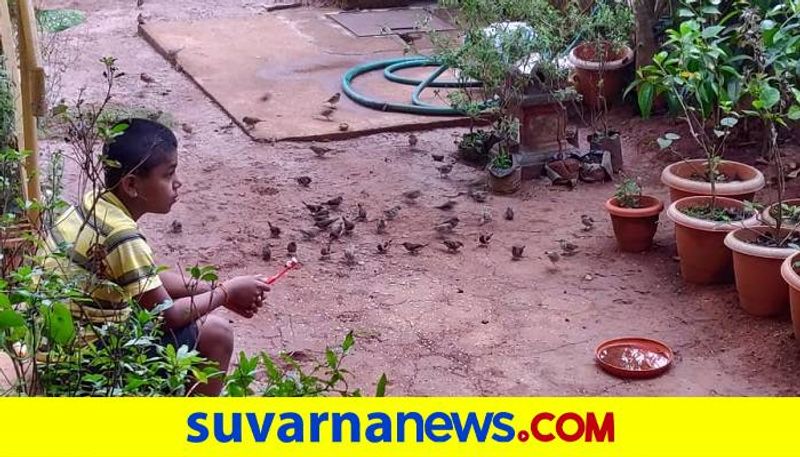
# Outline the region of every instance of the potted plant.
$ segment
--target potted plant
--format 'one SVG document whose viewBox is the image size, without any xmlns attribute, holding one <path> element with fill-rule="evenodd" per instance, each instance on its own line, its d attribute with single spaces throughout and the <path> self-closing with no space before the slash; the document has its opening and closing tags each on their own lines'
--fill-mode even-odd
<svg viewBox="0 0 800 457">
<path fill-rule="evenodd" d="M 488 168 L 489 176 L 488 186 L 494 193 L 501 194 L 510 194 L 516 192 L 521 185 L 522 173 L 520 165 L 515 155 L 510 153 L 507 145 L 502 144 L 498 152 L 492 160 Z"/>
<path fill-rule="evenodd" d="M 781 266 L 781 275 L 789 287 L 789 298 L 791 319 L 793 324 L 793 330 L 796 340 L 800 341 L 800 252 L 796 252 L 785 259 Z"/>
<path fill-rule="evenodd" d="M 664 207 L 662 202 L 655 197 L 642 195 L 642 189 L 635 179 L 626 179 L 618 185 L 614 196 L 606 201 L 605 206 L 611 217 L 612 225 L 619 249 L 626 252 L 640 252 L 648 250 L 652 245 L 653 239 L 657 229 L 659 216 Z"/>
<path fill-rule="evenodd" d="M 653 63 L 638 70 L 636 79 L 628 90 L 638 89 L 638 99 L 642 116 L 649 117 L 655 97 L 663 96 L 680 111 L 694 141 L 700 147 L 705 159 L 682 160 L 666 167 L 661 174 L 662 182 L 670 188 L 670 197 L 673 202 L 687 196 L 708 195 L 728 197 L 741 200 L 750 199 L 765 185 L 763 174 L 751 166 L 737 162 L 723 160 L 723 155 L 729 135 L 738 122 L 740 116 L 737 110 L 743 97 L 741 63 L 746 58 L 729 50 L 736 48 L 737 36 L 729 22 L 731 15 L 723 17 L 714 0 L 686 2 L 681 11 L 683 22 L 675 29 L 667 29 L 666 49 L 653 56 Z M 668 133 L 657 141 L 664 150 L 681 137 L 676 133 Z"/>
<path fill-rule="evenodd" d="M 788 121 L 800 118 L 800 89 L 796 84 L 796 69 L 800 61 L 800 31 L 800 11 L 786 3 L 781 3 L 763 11 L 755 6 L 749 6 L 740 11 L 741 24 L 737 30 L 740 44 L 748 56 L 745 86 L 748 104 L 743 113 L 761 122 L 765 136 L 766 154 L 771 160 L 777 177 L 777 202 L 764 212 L 767 217 L 760 217 L 761 226 L 738 229 L 726 235 L 725 243 L 733 252 L 734 269 L 740 306 L 751 315 L 770 316 L 783 313 L 789 306 L 789 292 L 781 275 L 781 264 L 800 247 L 800 234 L 798 230 L 798 208 L 784 201 L 785 188 L 783 159 L 777 140 L 777 127 L 787 125 Z"/>
</svg>

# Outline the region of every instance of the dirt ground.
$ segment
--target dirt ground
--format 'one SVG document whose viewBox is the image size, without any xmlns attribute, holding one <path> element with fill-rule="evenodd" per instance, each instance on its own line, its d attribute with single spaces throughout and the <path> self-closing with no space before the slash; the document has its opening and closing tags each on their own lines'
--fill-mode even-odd
<svg viewBox="0 0 800 457">
<path fill-rule="evenodd" d="M 128 76 L 119 80 L 116 102 L 162 110 L 174 119 L 180 143 L 181 200 L 165 217 L 146 216 L 141 223 L 162 264 L 187 266 L 196 262 L 215 264 L 223 277 L 247 273 L 273 273 L 282 265 L 286 243 L 296 239 L 305 266 L 274 286 L 268 307 L 251 321 L 220 311 L 235 322 L 237 350 L 296 351 L 318 353 L 353 329 L 359 339 L 348 366 L 356 375 L 352 384 L 370 391 L 382 372 L 389 376 L 389 395 L 797 395 L 800 391 L 800 346 L 793 338 L 789 318 L 757 319 L 740 310 L 734 286 L 695 287 L 680 280 L 671 224 L 663 216 L 653 251 L 635 255 L 618 253 L 603 202 L 613 191 L 613 184 L 584 184 L 572 191 L 539 180 L 526 182 L 518 195 L 492 198 L 482 205 L 461 194 L 453 213 L 462 220 L 454 236 L 466 245 L 460 254 L 447 254 L 431 227 L 450 215 L 432 206 L 466 190 L 468 183 L 483 174 L 458 163 L 448 179 L 438 177 L 430 153 L 453 154 L 457 129 L 420 132 L 418 151 L 409 151 L 405 134 L 382 134 L 329 144 L 336 152 L 320 160 L 303 143 L 258 144 L 250 140 L 182 74 L 174 69 L 135 33 L 139 13 L 148 21 L 197 20 L 212 16 L 232 17 L 259 14 L 261 1 L 145 0 L 141 11 L 134 0 L 45 1 L 46 6 L 78 8 L 88 13 L 88 22 L 68 32 L 77 59 L 63 76 L 63 97 L 74 98 L 78 88 L 88 84 L 90 96 L 98 97 L 102 84 L 98 59 L 113 54 Z M 594 365 L 593 350 L 602 339 L 630 335 L 653 337 L 669 343 L 676 353 L 676 365 L 664 376 L 650 381 L 626 382 L 608 376 Z M 366 206 L 371 222 L 384 210 L 399 203 L 403 208 L 384 236 L 376 234 L 374 222 L 359 224 L 353 236 L 335 243 L 332 261 L 318 261 L 321 240 L 306 241 L 294 230 L 312 225 L 300 201 L 315 202 L 342 194 L 342 214 L 354 214 L 357 201 Z M 642 177 L 647 192 L 666 199 L 667 192 L 657 179 L 668 159 L 658 152 L 653 139 L 675 125 L 669 120 L 641 121 L 624 109 L 615 115 L 624 134 L 625 159 L 629 175 Z M 579 255 L 561 260 L 553 272 L 543 251 L 557 249 L 560 238 L 579 244 Z M 404 241 L 432 243 L 417 256 L 407 255 L 399 245 Z M 511 262 L 510 246 L 516 243 L 527 245 L 523 261 Z M 423 190 L 417 204 L 405 204 L 399 194 L 412 189 Z M 352 245 L 359 264 L 350 268 L 342 262 L 343 251 Z M 495 233 L 489 249 L 477 248 L 477 235 L 486 231 Z M 375 244 L 393 238 L 394 246 L 386 257 L 375 254 Z M 598 221 L 593 231 L 581 231 L 580 215 L 586 213 Z M 267 220 L 284 228 L 280 240 L 269 239 Z M 271 243 L 275 259 L 265 263 L 259 256 L 264 243 Z M 309 189 L 301 188 L 293 179 L 304 174 L 314 179 Z M 491 212 L 494 221 L 479 225 L 484 206 Z M 183 232 L 175 235 L 168 230 L 173 220 L 182 222 Z M 517 215 L 513 221 L 503 220 L 503 213 L 510 205 Z M 138 78 L 143 71 L 156 79 L 149 85 Z M 193 133 L 179 128 L 185 122 Z M 48 149 L 61 146 L 50 140 Z"/>
</svg>

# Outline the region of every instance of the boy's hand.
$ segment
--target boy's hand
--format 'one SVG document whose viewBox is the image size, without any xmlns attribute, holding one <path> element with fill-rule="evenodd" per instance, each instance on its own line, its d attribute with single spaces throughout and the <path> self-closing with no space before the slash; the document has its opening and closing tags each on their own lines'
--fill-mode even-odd
<svg viewBox="0 0 800 457">
<path fill-rule="evenodd" d="M 224 286 L 229 295 L 225 307 L 248 319 L 254 316 L 262 305 L 263 298 L 263 294 L 270 291 L 270 287 L 266 283 L 266 278 L 262 275 L 252 275 L 248 276 L 242 276 L 231 279 L 225 282 Z"/>
</svg>

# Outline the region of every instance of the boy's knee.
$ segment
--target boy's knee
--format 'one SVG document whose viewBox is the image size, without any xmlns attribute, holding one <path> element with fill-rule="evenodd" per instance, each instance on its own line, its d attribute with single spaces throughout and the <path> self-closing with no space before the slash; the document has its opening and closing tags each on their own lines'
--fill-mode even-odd
<svg viewBox="0 0 800 457">
<path fill-rule="evenodd" d="M 212 315 L 207 317 L 200 330 L 200 338 L 207 341 L 215 346 L 219 350 L 225 350 L 225 352 L 231 353 L 233 349 L 233 343 L 234 339 L 233 329 L 231 325 L 227 320 L 217 316 Z"/>
</svg>

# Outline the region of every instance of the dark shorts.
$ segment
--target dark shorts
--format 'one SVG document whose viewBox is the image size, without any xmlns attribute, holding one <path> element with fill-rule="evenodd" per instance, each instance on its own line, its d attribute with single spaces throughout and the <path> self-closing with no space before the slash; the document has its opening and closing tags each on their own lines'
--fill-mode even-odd
<svg viewBox="0 0 800 457">
<path fill-rule="evenodd" d="M 164 334 L 161 339 L 161 343 L 163 346 L 172 345 L 177 349 L 184 345 L 190 350 L 196 349 L 199 334 L 196 322 L 193 322 L 185 326 L 177 329 L 165 329 Z"/>
</svg>

